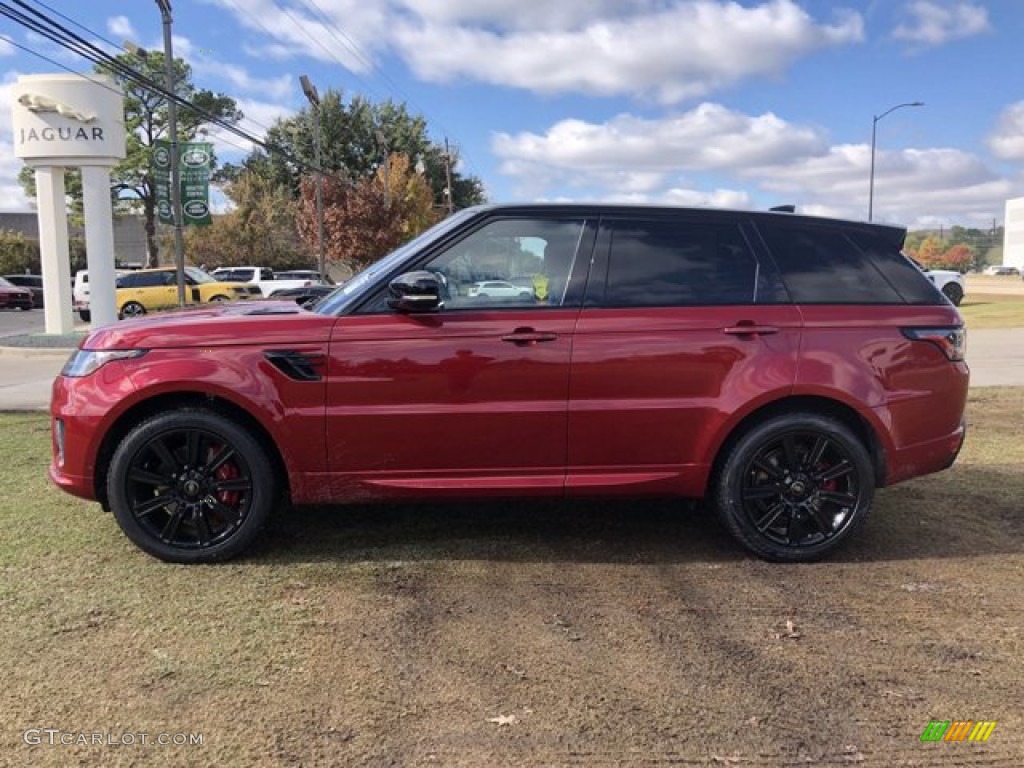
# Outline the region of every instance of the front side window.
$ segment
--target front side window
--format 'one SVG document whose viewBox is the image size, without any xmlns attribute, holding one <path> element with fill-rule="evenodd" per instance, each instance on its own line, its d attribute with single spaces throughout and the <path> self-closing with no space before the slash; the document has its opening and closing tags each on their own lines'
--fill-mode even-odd
<svg viewBox="0 0 1024 768">
<path fill-rule="evenodd" d="M 446 310 L 500 307 L 559 307 L 574 304 L 568 297 L 569 280 L 584 231 L 584 221 L 580 219 L 561 219 L 557 220 L 517 218 L 491 221 L 450 247 L 423 267 L 442 276 L 447 287 Z"/>
<path fill-rule="evenodd" d="M 757 263 L 737 225 L 691 221 L 623 220 L 608 222 L 611 233 L 607 284 L 603 305 L 610 307 L 658 307 L 748 304 L 754 300 Z"/>
</svg>

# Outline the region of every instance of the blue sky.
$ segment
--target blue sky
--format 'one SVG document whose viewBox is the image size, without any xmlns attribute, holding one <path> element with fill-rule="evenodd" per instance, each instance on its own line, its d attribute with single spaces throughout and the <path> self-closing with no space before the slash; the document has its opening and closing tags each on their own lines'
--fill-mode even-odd
<svg viewBox="0 0 1024 768">
<path fill-rule="evenodd" d="M 791 202 L 807 213 L 866 219 L 872 118 L 903 102 L 924 101 L 925 107 L 899 109 L 878 122 L 874 218 L 919 227 L 957 224 L 986 227 L 1003 220 L 1005 199 L 1024 195 L 1024 2 L 1015 0 L 537 0 L 174 0 L 175 52 L 192 63 L 197 84 L 232 95 L 247 116 L 242 126 L 255 135 L 305 103 L 297 77 L 306 73 L 322 91 L 331 86 L 375 100 L 391 98 L 424 115 L 436 140 L 446 137 L 461 150 L 464 171 L 481 177 L 491 200 L 607 200 L 756 208 Z M 155 3 L 142 0 L 45 0 L 48 4 L 116 44 L 129 39 L 146 47 L 160 47 L 160 16 Z M 0 209 L 28 208 L 14 178 L 21 164 L 12 156 L 9 111 L 0 110 Z M 0 39 L 1 101 L 16 75 L 60 71 Z M 0 34 L 81 72 L 90 66 L 3 18 Z M 218 156 L 226 161 L 245 154 L 238 138 L 218 137 Z"/>
</svg>

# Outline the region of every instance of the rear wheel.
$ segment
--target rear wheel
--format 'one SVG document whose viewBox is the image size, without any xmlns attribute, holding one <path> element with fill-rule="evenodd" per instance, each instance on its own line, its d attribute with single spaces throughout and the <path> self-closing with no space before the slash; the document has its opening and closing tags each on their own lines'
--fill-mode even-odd
<svg viewBox="0 0 1024 768">
<path fill-rule="evenodd" d="M 942 292 L 954 306 L 959 306 L 964 296 L 964 292 L 960 285 L 954 282 L 950 282 L 943 286 Z"/>
<path fill-rule="evenodd" d="M 120 316 L 122 319 L 127 318 L 140 317 L 146 314 L 146 310 L 144 306 L 137 302 L 128 302 L 121 308 Z"/>
<path fill-rule="evenodd" d="M 772 418 L 750 429 L 731 446 L 714 483 L 716 512 L 729 531 L 743 546 L 764 559 L 783 562 L 813 561 L 830 553 L 862 525 L 869 512 L 873 498 L 875 479 L 873 464 L 863 443 L 845 424 L 832 418 L 810 413 L 797 413 Z"/>
<path fill-rule="evenodd" d="M 163 561 L 183 563 L 211 562 L 227 559 L 243 551 L 262 528 L 274 504 L 275 492 L 272 468 L 265 450 L 246 428 L 214 412 L 198 409 L 183 409 L 156 416 L 136 426 L 121 443 L 113 456 L 107 479 L 108 496 L 114 515 L 123 531 L 140 548 Z"/>
<path fill-rule="evenodd" d="M 79 314 L 80 318 L 83 322 L 89 322 L 91 319 L 91 310 L 79 310 Z"/>
<path fill-rule="evenodd" d="M 214 302 L 220 303 L 229 301 L 229 297 L 222 295 L 214 295 L 209 301 Z"/>
</svg>

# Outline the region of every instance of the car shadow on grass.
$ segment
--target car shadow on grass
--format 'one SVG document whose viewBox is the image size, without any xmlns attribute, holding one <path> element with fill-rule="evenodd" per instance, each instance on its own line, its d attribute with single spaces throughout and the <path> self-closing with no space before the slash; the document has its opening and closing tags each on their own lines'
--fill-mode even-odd
<svg viewBox="0 0 1024 768">
<path fill-rule="evenodd" d="M 542 561 L 576 563 L 635 563 L 728 562 L 751 558 L 718 524 L 712 511 L 698 503 L 675 500 L 522 500 L 471 501 L 290 508 L 276 515 L 249 556 L 257 560 L 288 563 L 327 561 L 340 562 L 442 560 Z M 1024 472 L 965 466 L 940 474 L 879 491 L 868 524 L 828 560 L 841 563 L 966 557 L 1024 553 Z"/>
</svg>

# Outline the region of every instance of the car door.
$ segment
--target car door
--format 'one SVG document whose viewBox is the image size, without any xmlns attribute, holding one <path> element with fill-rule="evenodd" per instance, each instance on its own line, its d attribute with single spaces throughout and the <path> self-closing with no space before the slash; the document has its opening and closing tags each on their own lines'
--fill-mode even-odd
<svg viewBox="0 0 1024 768">
<path fill-rule="evenodd" d="M 626 216 L 604 218 L 596 247 L 592 277 L 574 339 L 570 397 L 567 493 L 581 495 L 596 489 L 702 496 L 715 441 L 725 423 L 743 406 L 791 388 L 795 375 L 800 328 L 800 315 L 787 301 L 782 285 L 769 263 L 759 260 L 753 233 L 736 216 L 707 214 L 641 218 Z"/>
<path fill-rule="evenodd" d="M 347 494 L 391 495 L 560 493 L 563 487 L 567 444 L 567 404 L 572 338 L 595 229 L 582 218 L 507 217 L 487 219 L 452 242 L 409 263 L 402 270 L 426 269 L 440 276 L 445 286 L 445 308 L 422 314 L 401 313 L 388 308 L 386 290 L 375 295 L 359 311 L 338 319 L 331 337 L 327 378 L 328 467 Z M 523 296 L 470 298 L 467 288 L 482 277 L 499 276 L 524 286 Z M 533 274 L 549 269 L 563 287 L 556 300 L 538 302 L 529 287 Z"/>
</svg>

